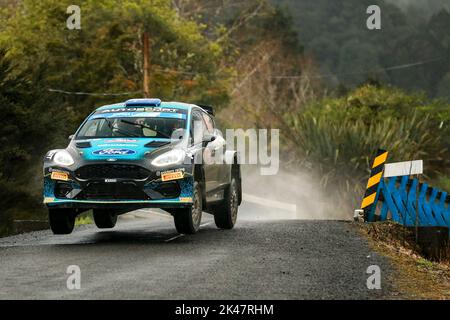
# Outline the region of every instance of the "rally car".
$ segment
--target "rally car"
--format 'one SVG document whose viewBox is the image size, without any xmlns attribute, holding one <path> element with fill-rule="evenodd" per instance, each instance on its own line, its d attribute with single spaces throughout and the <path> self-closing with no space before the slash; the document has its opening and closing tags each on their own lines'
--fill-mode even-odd
<svg viewBox="0 0 450 320">
<path fill-rule="evenodd" d="M 50 226 L 54 234 L 70 234 L 73 230 L 76 216 L 85 211 L 92 210 L 96 226 L 100 228 L 114 228 L 118 215 L 141 208 L 161 208 L 173 215 L 176 229 L 179 233 L 192 234 L 198 231 L 203 211 L 213 214 L 217 227 L 230 230 L 235 225 L 239 206 L 242 200 L 241 175 L 237 151 L 226 149 L 226 143 L 214 122 L 212 107 L 175 102 L 162 102 L 158 99 L 133 99 L 122 103 L 100 107 L 90 114 L 70 139 L 67 149 L 50 150 L 44 157 L 44 202 L 48 209 Z"/>
</svg>

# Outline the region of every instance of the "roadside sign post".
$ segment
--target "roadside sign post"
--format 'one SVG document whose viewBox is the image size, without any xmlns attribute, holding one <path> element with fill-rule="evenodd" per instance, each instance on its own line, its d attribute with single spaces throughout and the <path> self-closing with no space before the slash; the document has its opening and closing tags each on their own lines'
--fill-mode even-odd
<svg viewBox="0 0 450 320">
<path fill-rule="evenodd" d="M 378 199 L 384 167 L 388 156 L 388 151 L 381 149 L 379 149 L 372 165 L 370 177 L 368 181 L 365 194 L 360 209 L 364 211 L 364 221 L 369 221 L 375 213 L 376 205 Z"/>
</svg>

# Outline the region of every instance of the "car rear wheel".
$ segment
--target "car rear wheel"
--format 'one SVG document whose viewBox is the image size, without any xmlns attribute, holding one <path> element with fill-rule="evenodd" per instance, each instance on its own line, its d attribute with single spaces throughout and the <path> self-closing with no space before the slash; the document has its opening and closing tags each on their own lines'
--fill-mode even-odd
<svg viewBox="0 0 450 320">
<path fill-rule="evenodd" d="M 116 224 L 118 216 L 116 212 L 109 210 L 93 210 L 93 214 L 94 220 L 96 226 L 101 229 L 114 228 Z"/>
<path fill-rule="evenodd" d="M 178 232 L 182 234 L 193 234 L 197 232 L 200 227 L 201 220 L 203 207 L 202 204 L 202 194 L 200 185 L 198 182 L 194 182 L 193 195 L 193 205 L 187 208 L 177 209 L 173 211 L 175 226 Z"/>
<path fill-rule="evenodd" d="M 235 178 L 233 177 L 229 186 L 226 188 L 224 201 L 219 205 L 214 208 L 214 217 L 215 223 L 218 228 L 225 229 L 232 229 L 236 223 L 238 211 L 239 201 L 239 191 L 237 182 Z"/>
<path fill-rule="evenodd" d="M 69 234 L 73 231 L 75 224 L 75 220 L 76 214 L 74 210 L 70 209 L 49 209 L 49 222 L 51 230 L 55 234 Z"/>
</svg>

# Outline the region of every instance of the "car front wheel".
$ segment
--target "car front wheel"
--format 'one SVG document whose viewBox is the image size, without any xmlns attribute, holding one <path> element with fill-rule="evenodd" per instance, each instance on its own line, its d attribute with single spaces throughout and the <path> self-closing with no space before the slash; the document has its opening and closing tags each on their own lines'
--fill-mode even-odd
<svg viewBox="0 0 450 320">
<path fill-rule="evenodd" d="M 69 234 L 73 231 L 75 223 L 75 219 L 76 215 L 75 211 L 71 209 L 49 209 L 49 222 L 51 230 L 55 234 Z"/>
<path fill-rule="evenodd" d="M 194 234 L 199 230 L 202 216 L 202 212 L 203 208 L 202 203 L 202 194 L 200 185 L 198 182 L 194 182 L 193 195 L 193 205 L 187 208 L 177 209 L 172 211 L 174 218 L 175 226 L 178 233 L 185 234 Z"/>
</svg>

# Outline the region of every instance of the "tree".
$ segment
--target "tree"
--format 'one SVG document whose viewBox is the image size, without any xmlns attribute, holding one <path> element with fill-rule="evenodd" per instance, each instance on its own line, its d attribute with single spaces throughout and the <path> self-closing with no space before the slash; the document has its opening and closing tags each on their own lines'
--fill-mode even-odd
<svg viewBox="0 0 450 320">
<path fill-rule="evenodd" d="M 54 101 L 50 101 L 49 96 L 43 96 L 32 90 L 36 83 L 30 80 L 26 72 L 21 72 L 16 69 L 10 59 L 5 58 L 5 50 L 0 50 L 0 110 L 2 114 L 2 124 L 0 128 L 0 142 L 2 146 L 0 153 L 0 204 L 2 208 L 0 215 L 0 220 L 7 220 L 12 219 L 13 214 L 22 213 L 16 217 L 27 217 L 27 212 L 32 212 L 36 217 L 43 211 L 40 202 L 41 188 L 40 178 L 41 164 L 40 159 L 52 143 L 57 144 L 59 140 L 52 137 L 52 132 L 59 132 L 59 128 L 63 127 L 63 117 L 59 117 L 57 108 L 53 105 Z M 0 222 L 0 227 L 8 225 Z"/>
<path fill-rule="evenodd" d="M 86 1 L 81 5 L 82 30 L 69 30 L 65 27 L 67 16 L 65 9 L 72 3 L 68 1 L 47 0 L 39 1 L 24 0 L 8 21 L 0 37 L 1 43 L 9 49 L 9 56 L 20 62 L 21 69 L 29 69 L 35 75 L 39 69 L 43 72 L 40 90 L 54 88 L 74 92 L 80 91 L 105 93 L 116 92 L 131 92 L 121 97 L 67 97 L 67 104 L 77 108 L 77 114 L 83 117 L 92 109 L 94 104 L 106 103 L 135 96 L 141 96 L 142 70 L 142 32 L 149 32 L 151 46 L 150 67 L 151 76 L 150 91 L 152 95 L 167 100 L 202 101 L 223 105 L 226 101 L 227 70 L 216 70 L 221 54 L 221 48 L 212 44 L 201 35 L 201 27 L 194 22 L 184 20 L 178 16 L 168 0 L 155 0 L 151 1 L 135 0 L 123 1 L 120 6 L 114 0 Z"/>
<path fill-rule="evenodd" d="M 7 212 L 10 217 L 35 217 L 42 214 L 42 158 L 49 149 L 64 148 L 67 144 L 67 136 L 73 133 L 79 124 L 96 106 L 142 96 L 142 33 L 148 32 L 151 46 L 150 67 L 151 78 L 150 89 L 152 95 L 167 100 L 212 103 L 219 107 L 227 104 L 230 69 L 221 67 L 222 47 L 202 35 L 202 25 L 181 18 L 173 8 L 170 0 L 126 0 L 119 4 L 112 0 L 87 0 L 81 4 L 81 30 L 70 30 L 66 28 L 67 8 L 72 1 L 46 0 L 38 1 L 24 0 L 19 2 L 11 1 L 1 8 L 0 47 L 5 49 L 0 54 L 0 106 L 2 114 L 2 125 L 0 129 L 0 203 L 3 215 Z M 122 95 L 86 95 L 64 94 L 59 91 L 94 93 L 127 93 Z"/>
<path fill-rule="evenodd" d="M 320 68 L 320 72 L 330 88 L 334 88 L 340 85 L 354 87 L 369 77 L 376 79 L 407 90 L 422 90 L 432 97 L 436 97 L 438 84 L 449 68 L 450 59 L 434 59 L 450 56 L 448 49 L 448 32 L 450 20 L 448 0 L 436 0 L 431 3 L 419 4 L 417 1 L 411 4 L 411 8 L 420 10 L 421 19 L 417 19 L 417 14 L 411 15 L 411 10 L 407 9 L 406 2 L 399 4 L 399 1 L 383 0 L 376 2 L 382 8 L 382 29 L 375 31 L 366 29 L 366 8 L 373 3 L 369 0 L 352 0 L 340 1 L 318 0 L 272 0 L 272 2 L 280 5 L 293 16 L 294 27 L 305 48 L 305 53 L 313 56 Z M 397 67 L 420 62 L 419 64 L 401 68 Z M 359 73 L 348 77 L 348 73 Z"/>
</svg>

